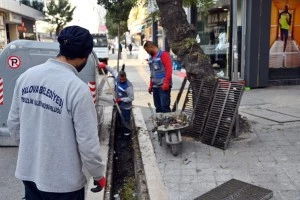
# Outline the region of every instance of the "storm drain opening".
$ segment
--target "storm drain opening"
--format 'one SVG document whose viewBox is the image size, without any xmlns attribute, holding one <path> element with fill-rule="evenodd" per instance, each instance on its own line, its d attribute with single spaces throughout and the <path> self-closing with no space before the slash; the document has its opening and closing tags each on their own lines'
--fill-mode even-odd
<svg viewBox="0 0 300 200">
<path fill-rule="evenodd" d="M 122 122 L 117 118 L 118 113 L 117 112 L 115 121 L 114 144 L 113 177 L 112 181 L 113 183 L 112 191 L 113 195 L 113 200 L 124 199 L 135 199 L 136 189 L 134 170 L 134 166 L 132 152 L 133 152 L 132 145 L 131 136 L 125 136 L 122 131 Z"/>
<path fill-rule="evenodd" d="M 228 181 L 215 188 L 204 194 L 199 197 L 198 197 L 193 200 L 267 200 L 272 198 L 273 194 L 272 190 L 271 190 L 264 188 L 251 184 L 241 181 L 234 179 L 232 179 Z"/>
<path fill-rule="evenodd" d="M 113 111 L 111 131 L 110 146 L 108 158 L 107 177 L 108 181 L 108 185 L 105 192 L 105 200 L 136 200 L 141 198 L 146 200 L 147 195 L 147 190 L 145 184 L 143 184 L 144 180 L 142 181 L 141 175 L 144 174 L 141 158 L 138 153 L 139 149 L 134 123 L 130 124 L 132 132 L 130 136 L 125 136 L 122 131 L 122 123 L 118 116 L 117 109 L 114 109 Z"/>
</svg>

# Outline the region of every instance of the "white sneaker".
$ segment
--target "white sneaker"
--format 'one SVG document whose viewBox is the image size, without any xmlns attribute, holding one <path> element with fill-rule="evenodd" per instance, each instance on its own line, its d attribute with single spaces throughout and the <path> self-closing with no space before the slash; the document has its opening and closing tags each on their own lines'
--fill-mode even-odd
<svg viewBox="0 0 300 200">
<path fill-rule="evenodd" d="M 221 72 L 217 73 L 217 76 L 220 77 L 224 77 L 224 75 L 225 75 L 223 71 L 219 71 Z"/>
</svg>

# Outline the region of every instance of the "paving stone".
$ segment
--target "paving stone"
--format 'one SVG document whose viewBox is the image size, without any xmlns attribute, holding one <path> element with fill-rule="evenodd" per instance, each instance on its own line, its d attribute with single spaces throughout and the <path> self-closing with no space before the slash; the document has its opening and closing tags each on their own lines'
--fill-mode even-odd
<svg viewBox="0 0 300 200">
<path fill-rule="evenodd" d="M 163 146 L 159 146 L 156 135 L 152 141 L 155 151 L 156 157 L 160 166 L 159 168 L 163 175 L 163 180 L 168 190 L 170 200 L 191 200 L 205 193 L 221 184 L 230 177 L 264 187 L 274 190 L 274 196 L 272 200 L 300 200 L 299 190 L 300 186 L 300 160 L 299 156 L 300 148 L 300 122 L 283 123 L 294 119 L 286 115 L 269 111 L 271 113 L 264 113 L 267 109 L 280 107 L 284 107 L 284 104 L 293 105 L 295 108 L 300 107 L 299 99 L 300 95 L 299 90 L 299 86 L 286 86 L 282 87 L 258 89 L 245 92 L 239 109 L 241 114 L 248 117 L 251 125 L 252 133 L 248 135 L 246 139 L 238 141 L 233 141 L 229 143 L 229 148 L 224 151 L 210 146 L 197 141 L 184 141 L 182 145 L 182 151 L 176 158 L 172 155 L 170 150 L 163 142 Z M 144 93 L 141 91 L 135 101 L 141 106 L 145 107 L 146 103 L 151 100 L 146 90 Z M 244 113 L 254 108 L 261 111 L 258 112 L 270 120 Z M 182 185 L 177 185 L 183 180 L 188 183 L 193 183 L 192 186 Z M 149 116 L 149 109 L 145 108 L 142 113 Z M 172 95 L 173 102 L 175 93 L 179 91 L 174 88 Z M 185 160 L 191 161 L 187 166 Z M 291 94 L 293 94 L 292 98 L 286 98 Z M 142 90 L 142 87 L 138 87 L 137 90 Z M 151 120 L 147 120 L 150 125 Z M 149 70 L 146 66 L 144 69 Z M 146 80 L 144 85 L 147 86 Z M 141 103 L 138 99 L 142 99 Z"/>
<path fill-rule="evenodd" d="M 177 183 L 171 182 L 165 182 L 166 186 L 168 190 L 175 190 L 179 191 L 180 186 L 180 182 L 175 182 Z"/>
<path fill-rule="evenodd" d="M 276 186 L 276 190 L 294 190 L 299 189 L 297 186 L 290 181 L 291 182 L 275 182 L 277 183 Z"/>
<path fill-rule="evenodd" d="M 290 107 L 277 107 L 276 109 L 274 108 L 266 109 L 274 112 L 276 112 L 281 113 L 287 115 L 295 117 L 300 118 L 300 108 Z"/>
<path fill-rule="evenodd" d="M 197 176 L 198 182 L 203 183 L 211 182 L 215 182 L 216 180 L 214 174 L 213 176 L 213 172 L 212 174 L 198 174 Z"/>
<path fill-rule="evenodd" d="M 181 200 L 180 195 L 181 193 L 177 190 L 168 190 L 169 198 L 169 199 L 176 200 Z"/>
<path fill-rule="evenodd" d="M 197 165 L 196 163 L 197 169 L 198 169 L 202 170 L 209 169 L 211 168 L 211 164 L 209 163 L 205 163 L 205 160 L 199 160 L 201 161 L 197 160 Z"/>
<path fill-rule="evenodd" d="M 179 183 L 188 184 L 196 184 L 196 186 L 198 182 L 197 175 L 184 175 L 184 173 L 181 177 L 181 182 Z"/>
<path fill-rule="evenodd" d="M 295 122 L 300 120 L 300 118 L 294 117 L 288 115 L 275 112 L 264 109 L 249 109 L 246 111 L 242 111 L 244 112 L 251 115 L 255 115 L 254 116 L 269 120 L 280 123 L 291 122 Z"/>
<path fill-rule="evenodd" d="M 181 175 L 173 174 L 175 175 L 169 176 L 164 176 L 163 179 L 165 183 L 171 182 L 172 183 L 176 183 L 180 182 L 181 178 Z"/>
<path fill-rule="evenodd" d="M 217 183 L 224 182 L 228 181 L 233 178 L 233 175 L 231 174 L 220 174 L 216 175 L 215 173 L 215 179 Z"/>
<path fill-rule="evenodd" d="M 181 175 L 181 169 L 171 169 L 165 168 L 163 172 L 164 172 L 163 175 L 164 176 L 171 176 L 175 174 L 176 175 Z"/>
<path fill-rule="evenodd" d="M 300 189 L 296 190 L 285 190 L 279 191 L 279 193 L 280 197 L 284 200 L 300 200 Z"/>
<path fill-rule="evenodd" d="M 181 174 L 183 176 L 192 176 L 196 177 L 197 175 L 197 173 L 196 168 L 187 169 L 183 169 L 182 167 Z"/>
</svg>

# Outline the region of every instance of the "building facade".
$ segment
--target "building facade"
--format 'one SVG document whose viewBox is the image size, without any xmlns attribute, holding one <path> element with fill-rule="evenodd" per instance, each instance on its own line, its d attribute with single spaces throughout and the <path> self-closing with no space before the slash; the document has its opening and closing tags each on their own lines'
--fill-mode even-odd
<svg viewBox="0 0 300 200">
<path fill-rule="evenodd" d="M 207 9 L 193 7 L 186 9 L 187 17 L 189 22 L 195 25 L 197 33 L 196 41 L 210 58 L 213 67 L 219 77 L 230 80 L 239 80 L 245 82 L 246 85 L 252 88 L 266 87 L 271 85 L 296 84 L 300 84 L 300 0 L 215 0 L 213 6 Z M 167 44 L 161 27 L 156 22 L 148 24 L 144 22 L 134 26 L 143 28 L 140 32 L 141 37 L 152 40 L 157 43 L 163 49 L 167 49 Z M 291 21 L 288 30 L 286 44 L 284 39 L 282 39 L 283 34 L 280 25 L 280 15 L 288 4 L 288 12 L 291 17 Z M 148 7 L 148 12 L 151 12 Z"/>
<path fill-rule="evenodd" d="M 197 41 L 207 55 L 210 57 L 212 65 L 216 71 L 218 76 L 230 80 L 237 80 L 234 78 L 235 70 L 239 80 L 244 80 L 247 86 L 253 88 L 266 87 L 271 85 L 296 84 L 300 84 L 300 53 L 299 49 L 300 39 L 300 0 L 218 0 L 213 7 L 209 8 L 207 13 L 201 9 L 191 9 L 191 21 L 195 26 L 197 30 Z M 283 39 L 284 34 L 281 30 L 281 26 L 280 17 L 284 10 L 286 5 L 288 6 L 288 18 L 291 17 L 290 25 L 288 25 L 287 40 Z"/>
<path fill-rule="evenodd" d="M 18 1 L 14 0 L 0 0 L 0 48 L 2 48 L 9 42 L 17 39 L 34 38 L 35 36 L 35 21 L 38 19 L 43 19 L 44 16 L 42 12 L 30 6 L 23 4 L 21 0 Z M 43 3 L 43 0 L 35 0 L 35 2 Z M 34 1 L 30 1 L 31 4 Z"/>
</svg>

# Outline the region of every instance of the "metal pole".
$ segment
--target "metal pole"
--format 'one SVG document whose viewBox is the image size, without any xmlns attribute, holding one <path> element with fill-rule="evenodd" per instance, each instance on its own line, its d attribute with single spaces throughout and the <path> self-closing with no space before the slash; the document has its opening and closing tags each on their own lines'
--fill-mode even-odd
<svg viewBox="0 0 300 200">
<path fill-rule="evenodd" d="M 245 0 L 242 3 L 242 9 L 241 13 L 244 13 L 242 17 L 242 32 L 241 55 L 241 73 L 240 71 L 241 77 L 244 81 L 245 79 L 245 51 L 246 37 L 246 33 L 247 13 L 248 12 L 247 9 L 246 4 L 247 4 Z"/>
<path fill-rule="evenodd" d="M 236 82 L 238 81 L 238 54 L 237 43 L 238 45 L 237 36 L 237 0 L 232 0 L 232 22 L 232 62 L 232 69 L 233 71 L 232 76 L 232 80 Z M 239 121 L 238 108 L 236 112 L 235 126 L 235 130 L 234 135 L 236 138 L 239 134 Z"/>
<path fill-rule="evenodd" d="M 237 0 L 232 0 L 232 35 L 232 68 L 233 72 L 232 77 L 233 81 L 238 81 L 238 60 L 237 41 Z"/>
<path fill-rule="evenodd" d="M 120 51 L 120 43 L 121 45 L 120 40 L 120 20 L 118 23 L 118 45 L 117 43 L 118 47 L 117 64 L 117 70 L 119 73 L 119 61 L 121 52 Z"/>
<path fill-rule="evenodd" d="M 153 17 L 152 22 L 152 42 L 156 44 L 157 46 L 158 44 L 158 38 L 157 34 L 158 30 L 158 22 L 154 20 L 156 19 Z"/>
</svg>

